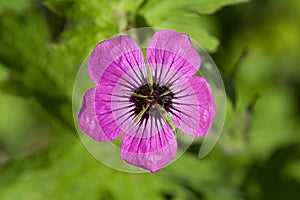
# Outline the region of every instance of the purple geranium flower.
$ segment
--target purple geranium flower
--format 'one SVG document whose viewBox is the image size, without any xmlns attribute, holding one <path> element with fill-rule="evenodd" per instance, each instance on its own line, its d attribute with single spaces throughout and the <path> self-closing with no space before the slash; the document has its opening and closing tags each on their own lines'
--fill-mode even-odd
<svg viewBox="0 0 300 200">
<path fill-rule="evenodd" d="M 86 92 L 78 118 L 81 129 L 96 141 L 105 142 L 114 140 L 123 135 L 120 151 L 120 157 L 128 163 L 155 173 L 169 163 L 176 155 L 177 147 L 176 134 L 178 129 L 191 136 L 203 136 L 209 131 L 216 112 L 211 88 L 205 79 L 193 75 L 199 70 L 201 59 L 187 35 L 171 30 L 163 30 L 155 33 L 148 44 L 146 51 L 146 64 L 140 47 L 130 38 L 126 36 L 119 36 L 99 43 L 93 51 L 88 64 L 89 75 L 97 86 Z"/>
</svg>

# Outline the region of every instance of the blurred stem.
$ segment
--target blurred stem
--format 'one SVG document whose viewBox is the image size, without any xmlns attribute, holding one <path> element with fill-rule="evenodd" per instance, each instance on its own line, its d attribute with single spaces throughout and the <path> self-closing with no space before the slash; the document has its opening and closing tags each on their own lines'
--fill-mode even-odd
<svg viewBox="0 0 300 200">
<path fill-rule="evenodd" d="M 231 81 L 235 80 L 237 74 L 245 58 L 247 57 L 248 53 L 248 48 L 244 48 L 246 49 L 243 49 L 236 63 L 235 64 L 232 69 L 229 77 Z"/>
</svg>

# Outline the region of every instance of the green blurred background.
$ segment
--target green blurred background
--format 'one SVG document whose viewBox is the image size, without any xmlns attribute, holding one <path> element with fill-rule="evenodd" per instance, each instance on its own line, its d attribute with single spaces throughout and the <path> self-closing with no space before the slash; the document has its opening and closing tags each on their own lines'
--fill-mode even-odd
<svg viewBox="0 0 300 200">
<path fill-rule="evenodd" d="M 265 199 L 292 200 L 300 197 L 300 24 L 300 0 L 281 1 L 277 0 L 161 0 L 9 0 L 0 0 L 0 199 L 17 199 L 40 200 L 46 199 L 147 200 L 165 199 L 169 200 L 198 199 L 212 200 Z M 83 59 L 98 42 L 124 30 L 147 26 L 152 26 L 173 29 L 186 33 L 199 42 L 211 55 L 222 73 L 227 93 L 227 115 L 222 135 L 216 147 L 205 159 L 200 160 L 197 156 L 199 144 L 193 145 L 180 159 L 156 174 L 127 174 L 110 169 L 93 158 L 82 145 L 76 131 L 72 116 L 72 88 L 76 73 Z"/>
</svg>

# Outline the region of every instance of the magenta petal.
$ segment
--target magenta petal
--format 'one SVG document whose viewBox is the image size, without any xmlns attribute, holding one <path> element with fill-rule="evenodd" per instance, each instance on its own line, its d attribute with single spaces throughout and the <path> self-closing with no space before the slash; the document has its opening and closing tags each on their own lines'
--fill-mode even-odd
<svg viewBox="0 0 300 200">
<path fill-rule="evenodd" d="M 99 126 L 105 134 L 105 136 L 109 139 L 107 140 L 112 140 L 116 139 L 121 136 L 124 132 L 123 131 L 117 123 L 116 118 L 114 115 L 115 109 L 117 109 L 112 106 L 112 101 L 114 101 L 111 94 L 113 90 L 114 89 L 110 86 L 107 86 L 103 87 L 97 87 L 96 89 L 94 103 L 95 107 L 94 107 Z M 118 101 L 120 100 L 115 100 Z"/>
<path fill-rule="evenodd" d="M 147 62 L 150 66 L 154 72 L 154 78 L 158 79 L 162 78 L 163 79 L 166 74 L 162 74 L 161 75 L 162 71 L 156 69 L 158 64 L 167 68 L 171 68 L 178 73 L 177 74 L 182 76 L 189 77 L 193 76 L 198 70 L 201 62 L 200 57 L 195 49 L 188 36 L 179 32 L 174 31 L 170 30 L 162 30 L 164 31 L 159 31 L 154 34 L 149 43 L 147 49 Z"/>
<path fill-rule="evenodd" d="M 93 51 L 88 66 L 89 75 L 97 85 L 94 93 L 95 97 L 93 102 L 94 110 L 99 127 L 107 138 L 107 141 L 116 139 L 117 138 L 124 133 L 125 128 L 120 127 L 129 124 L 123 122 L 130 121 L 130 110 L 133 104 L 129 102 L 131 91 L 138 85 L 142 85 L 145 80 L 145 75 L 143 55 L 139 47 L 133 40 L 126 36 L 121 36 L 101 42 Z M 90 135 L 94 135 L 92 132 Z"/>
<path fill-rule="evenodd" d="M 147 124 L 143 123 L 141 126 L 137 125 L 130 131 L 124 135 L 121 146 L 121 158 L 130 164 L 131 164 L 144 169 L 149 170 L 153 173 L 157 172 L 171 161 L 176 155 L 177 147 L 177 143 L 176 138 L 174 134 L 169 126 L 162 118 L 158 119 L 157 118 L 149 117 L 149 120 Z M 160 122 L 163 121 L 164 125 Z"/>
<path fill-rule="evenodd" d="M 96 84 L 96 88 L 92 88 L 85 94 L 83 103 L 78 118 L 81 129 L 94 139 L 98 141 L 105 142 L 113 140 L 125 133 L 120 148 L 120 157 L 128 163 L 155 173 L 168 164 L 176 156 L 177 146 L 176 137 L 166 119 L 156 110 L 154 102 L 163 104 L 172 98 L 172 102 L 164 108 L 171 117 L 175 125 L 186 133 L 193 136 L 205 135 L 209 130 L 216 112 L 211 88 L 204 78 L 192 77 L 199 70 L 201 59 L 187 35 L 174 31 L 159 31 L 154 34 L 147 47 L 147 60 L 155 85 L 167 87 L 167 91 L 161 94 L 156 91 L 150 96 L 146 97 L 138 93 L 141 100 L 133 102 L 133 95 L 139 87 L 148 85 L 148 78 L 142 52 L 137 44 L 127 36 L 120 36 L 99 43 L 92 53 L 88 66 L 88 71 L 91 78 Z M 147 104 L 147 111 L 142 116 L 137 114 L 137 107 L 142 105 Z M 164 98 L 164 102 L 156 98 Z M 137 122 L 136 117 L 139 117 Z"/>
<path fill-rule="evenodd" d="M 118 36 L 118 37 L 103 41 L 98 44 L 91 54 L 90 60 L 88 64 L 88 70 L 89 74 L 93 81 L 97 84 L 99 81 L 99 79 L 108 68 L 114 68 L 109 70 L 115 71 L 119 73 L 125 72 L 132 68 L 139 66 L 139 67 L 143 66 L 144 62 L 144 58 L 139 46 L 130 38 L 126 36 Z"/>
<path fill-rule="evenodd" d="M 203 136 L 208 132 L 215 117 L 216 111 L 215 107 L 213 94 L 211 89 L 209 85 L 205 79 L 200 77 L 193 77 L 189 79 L 187 84 L 181 84 L 186 86 L 182 86 L 185 90 L 179 90 L 180 92 L 175 95 L 176 99 L 174 99 L 174 105 L 175 113 L 178 117 L 180 122 L 179 122 L 178 126 L 181 130 L 187 134 L 194 136 Z M 172 118 L 177 118 L 176 116 L 172 115 Z"/>
<path fill-rule="evenodd" d="M 198 102 L 198 104 L 200 112 L 200 121 L 198 129 L 199 129 L 199 133 L 203 133 L 200 135 L 205 135 L 209 130 L 214 119 L 216 115 L 216 108 L 215 106 L 213 93 L 211 88 L 209 84 L 204 78 L 198 77 L 192 77 L 189 81 L 193 88 L 196 94 Z"/>
<path fill-rule="evenodd" d="M 97 141 L 106 142 L 111 140 L 111 138 L 106 136 L 108 132 L 105 133 L 101 127 L 100 128 L 99 122 L 96 116 L 95 109 L 95 88 L 91 88 L 93 89 L 88 90 L 85 95 L 83 101 L 81 109 L 78 116 L 78 119 L 81 129 L 86 133 L 92 138 Z M 122 135 L 119 131 L 118 136 Z"/>
</svg>

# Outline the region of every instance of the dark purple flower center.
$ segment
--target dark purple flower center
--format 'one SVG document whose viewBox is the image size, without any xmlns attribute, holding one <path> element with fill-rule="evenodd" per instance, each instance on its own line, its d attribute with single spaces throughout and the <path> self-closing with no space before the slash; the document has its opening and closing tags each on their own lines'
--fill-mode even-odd
<svg viewBox="0 0 300 200">
<path fill-rule="evenodd" d="M 137 116 L 141 112 L 147 107 L 149 107 L 148 108 L 141 118 L 140 122 L 141 122 L 145 119 L 147 120 L 151 111 L 156 104 L 158 104 L 162 106 L 167 112 L 170 112 L 173 107 L 172 102 L 173 97 L 174 99 L 174 95 L 168 87 L 154 83 L 153 84 L 153 88 L 152 91 L 149 85 L 150 84 L 146 84 L 141 86 L 135 90 L 133 95 L 131 95 L 130 100 L 130 102 L 134 103 L 133 115 Z"/>
</svg>

